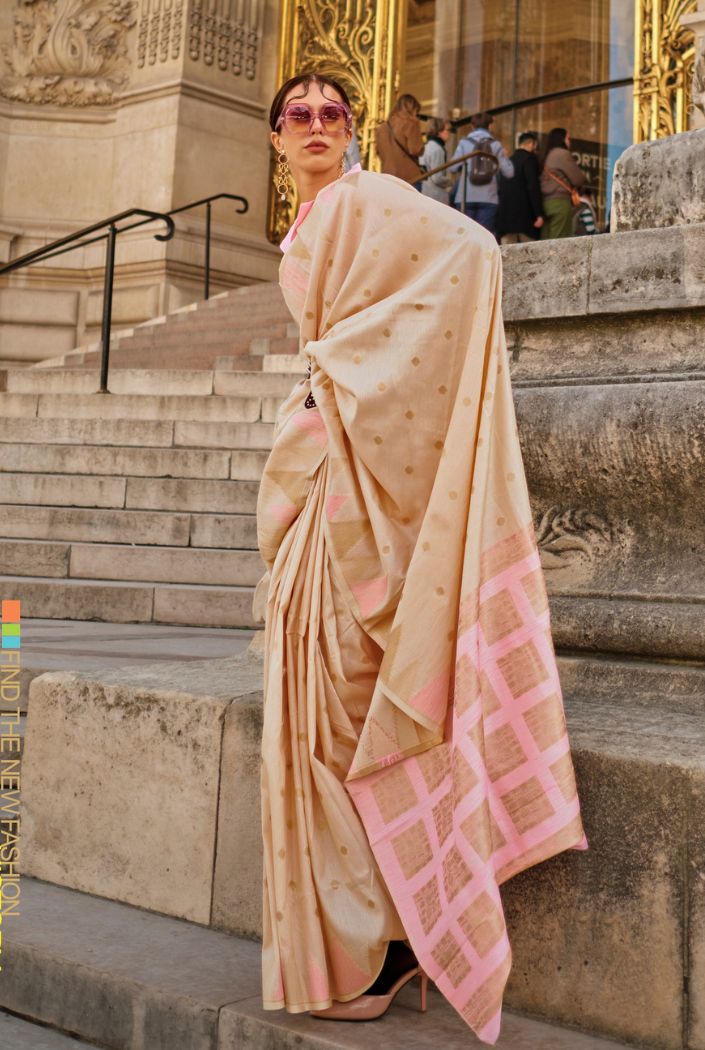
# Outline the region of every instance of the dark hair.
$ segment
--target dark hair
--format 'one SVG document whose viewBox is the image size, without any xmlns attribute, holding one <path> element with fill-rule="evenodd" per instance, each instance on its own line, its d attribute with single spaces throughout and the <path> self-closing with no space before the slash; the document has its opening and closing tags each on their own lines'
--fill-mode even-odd
<svg viewBox="0 0 705 1050">
<path fill-rule="evenodd" d="M 482 128 L 487 130 L 494 121 L 494 116 L 486 111 L 475 113 L 471 118 L 471 123 L 475 129 Z"/>
<path fill-rule="evenodd" d="M 284 107 L 284 102 L 289 92 L 295 87 L 302 85 L 304 89 L 302 97 L 308 90 L 310 83 L 318 83 L 324 95 L 323 87 L 327 86 L 337 91 L 345 105 L 352 111 L 351 103 L 345 90 L 339 82 L 333 78 L 323 74 L 315 73 L 304 73 L 291 78 L 282 85 L 276 94 L 270 108 L 269 119 L 271 130 L 277 130 L 277 123 Z"/>
<path fill-rule="evenodd" d="M 538 136 L 537 132 L 533 131 L 525 131 L 519 134 L 518 141 L 518 145 L 520 145 L 526 141 L 530 140 L 538 143 Z"/>
<path fill-rule="evenodd" d="M 542 154 L 542 168 L 545 164 L 546 158 L 552 149 L 557 148 L 567 149 L 566 141 L 567 131 L 565 128 L 555 127 L 549 133 Z"/>
</svg>

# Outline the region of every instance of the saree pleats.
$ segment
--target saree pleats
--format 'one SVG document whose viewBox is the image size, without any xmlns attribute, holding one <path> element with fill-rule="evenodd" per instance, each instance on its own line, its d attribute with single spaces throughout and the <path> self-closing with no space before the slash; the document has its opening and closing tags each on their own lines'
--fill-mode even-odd
<svg viewBox="0 0 705 1050">
<path fill-rule="evenodd" d="M 279 280 L 311 363 L 311 376 L 298 384 L 280 411 L 258 501 L 259 547 L 271 573 L 265 640 L 265 727 L 263 745 L 263 820 L 265 851 L 264 1005 L 301 1010 L 352 997 L 372 984 L 389 940 L 407 936 L 423 968 L 482 1041 L 496 1042 L 511 956 L 499 888 L 510 876 L 567 848 L 586 849 L 550 628 L 549 613 L 518 440 L 501 312 L 501 258 L 495 241 L 480 226 L 392 177 L 362 172 L 346 176 L 320 192 L 283 259 Z"/>
<path fill-rule="evenodd" d="M 270 582 L 266 645 L 269 656 L 266 667 L 262 778 L 265 856 L 264 958 L 264 1007 L 299 1011 L 325 1007 L 333 1001 L 353 998 L 370 985 L 382 966 L 388 940 L 405 936 L 403 928 L 383 883 L 360 820 L 343 783 L 354 754 L 381 659 L 381 651 L 350 615 L 336 585 L 321 524 L 327 471 L 326 460 L 317 470 L 303 511 L 290 531 Z"/>
</svg>

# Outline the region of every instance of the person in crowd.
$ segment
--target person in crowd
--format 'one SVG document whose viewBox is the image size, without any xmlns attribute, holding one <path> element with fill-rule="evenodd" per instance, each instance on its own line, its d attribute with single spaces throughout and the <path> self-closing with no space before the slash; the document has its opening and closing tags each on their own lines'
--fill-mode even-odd
<svg viewBox="0 0 705 1050">
<path fill-rule="evenodd" d="M 361 156 L 358 138 L 354 120 L 351 125 L 351 139 L 344 155 L 344 167 L 346 172 L 361 164 Z"/>
<path fill-rule="evenodd" d="M 449 170 L 461 173 L 454 191 L 453 204 L 458 210 L 462 210 L 464 201 L 466 214 L 494 234 L 498 200 L 498 172 L 508 179 L 514 176 L 514 167 L 500 141 L 492 135 L 493 115 L 483 112 L 472 116 L 472 129 L 459 143 L 452 159 L 457 160 L 474 154 L 473 159 L 456 165 Z"/>
<path fill-rule="evenodd" d="M 540 169 L 536 153 L 538 146 L 538 133 L 531 131 L 525 131 L 519 135 L 518 147 L 510 158 L 514 169 L 514 176 L 509 180 L 500 172 L 498 179 L 498 209 L 496 219 L 496 232 L 501 244 L 522 243 L 537 239 L 544 222 L 540 181 Z"/>
<path fill-rule="evenodd" d="M 580 192 L 580 205 L 574 216 L 574 235 L 578 236 L 593 235 L 599 232 L 597 221 L 597 213 L 593 187 L 589 185 L 585 185 Z"/>
<path fill-rule="evenodd" d="M 418 100 L 412 94 L 401 94 L 397 100 L 386 121 L 380 124 L 376 130 L 376 147 L 382 166 L 382 172 L 398 177 L 420 189 L 419 179 L 423 173 L 418 161 L 425 148 L 419 116 L 421 106 Z"/>
<path fill-rule="evenodd" d="M 587 181 L 586 175 L 577 164 L 570 151 L 570 139 L 566 129 L 558 127 L 550 131 L 544 150 L 541 177 L 541 185 L 545 222 L 541 229 L 541 239 L 569 237 L 573 235 L 573 216 L 575 208 L 579 205 L 578 191 Z"/>
<path fill-rule="evenodd" d="M 451 125 L 449 121 L 434 117 L 429 120 L 427 126 L 427 140 L 420 161 L 423 168 L 427 172 L 446 163 L 447 159 L 446 150 L 446 145 L 451 133 Z M 452 177 L 447 169 L 422 180 L 422 192 L 426 195 L 445 204 L 449 204 L 449 191 L 453 182 Z"/>
</svg>

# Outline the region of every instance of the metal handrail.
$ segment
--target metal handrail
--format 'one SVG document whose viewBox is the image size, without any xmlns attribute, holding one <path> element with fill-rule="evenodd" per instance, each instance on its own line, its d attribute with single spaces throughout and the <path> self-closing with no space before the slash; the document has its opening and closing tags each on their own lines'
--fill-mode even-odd
<svg viewBox="0 0 705 1050">
<path fill-rule="evenodd" d="M 249 202 L 244 197 L 227 193 L 219 193 L 190 203 L 165 213 L 135 208 L 120 213 L 50 243 L 0 266 L 0 276 L 40 261 L 44 261 L 85 246 L 106 240 L 106 253 L 101 331 L 101 359 L 99 392 L 108 394 L 107 384 L 108 374 L 116 239 L 118 235 L 154 221 L 163 221 L 167 228 L 165 233 L 154 233 L 155 240 L 168 241 L 173 237 L 176 229 L 172 216 L 206 204 L 206 227 L 204 273 L 204 298 L 208 299 L 210 294 L 211 211 L 213 202 L 222 199 L 236 200 L 241 206 L 235 210 L 242 215 L 249 210 Z M 140 221 L 118 228 L 117 223 L 134 215 L 144 216 Z M 87 236 L 99 230 L 106 230 L 93 237 Z"/>
</svg>

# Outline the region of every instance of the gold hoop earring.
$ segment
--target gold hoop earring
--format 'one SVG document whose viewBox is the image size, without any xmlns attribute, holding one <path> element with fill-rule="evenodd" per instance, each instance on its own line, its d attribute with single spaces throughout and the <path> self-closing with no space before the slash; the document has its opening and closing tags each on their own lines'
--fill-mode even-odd
<svg viewBox="0 0 705 1050">
<path fill-rule="evenodd" d="M 345 174 L 345 154 L 342 154 L 340 160 L 339 178 Z"/>
<path fill-rule="evenodd" d="M 290 171 L 285 151 L 282 150 L 279 154 L 278 164 L 275 173 L 275 187 L 281 201 L 286 201 L 289 190 L 289 185 L 288 180 L 290 175 Z"/>
</svg>

